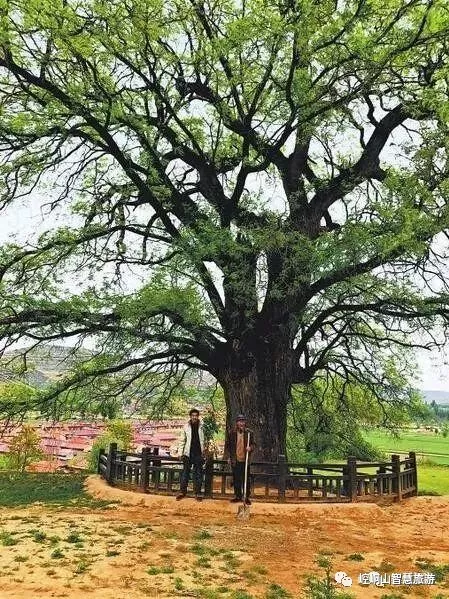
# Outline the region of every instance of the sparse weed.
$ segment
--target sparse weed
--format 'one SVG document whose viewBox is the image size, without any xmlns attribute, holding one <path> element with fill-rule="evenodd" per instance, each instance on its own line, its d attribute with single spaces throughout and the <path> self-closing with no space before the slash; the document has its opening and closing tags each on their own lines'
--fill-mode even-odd
<svg viewBox="0 0 449 599">
<path fill-rule="evenodd" d="M 73 532 L 69 534 L 65 539 L 66 542 L 75 544 L 80 543 L 84 542 L 83 541 L 82 537 L 77 532 Z"/>
<path fill-rule="evenodd" d="M 118 527 L 113 527 L 112 530 L 121 535 L 126 535 L 132 532 L 132 527 L 128 526 L 116 526 Z"/>
<path fill-rule="evenodd" d="M 84 559 L 81 559 L 78 563 L 75 569 L 75 573 L 77 574 L 81 574 L 87 571 L 90 565 L 90 563 Z"/>
<path fill-rule="evenodd" d="M 175 590 L 179 591 L 184 590 L 184 586 L 183 582 L 181 578 L 177 577 L 178 578 L 175 578 L 174 584 Z"/>
<path fill-rule="evenodd" d="M 193 539 L 198 540 L 203 540 L 212 538 L 212 534 L 208 531 L 204 529 L 198 531 L 193 535 Z"/>
<path fill-rule="evenodd" d="M 354 595 L 337 590 L 334 583 L 334 579 L 331 573 L 333 569 L 331 559 L 321 553 L 316 560 L 318 566 L 324 570 L 324 578 L 321 579 L 314 575 L 308 576 L 303 596 L 307 599 L 352 599 Z"/>
<path fill-rule="evenodd" d="M 47 536 L 45 532 L 38 530 L 34 530 L 36 531 L 32 531 L 32 536 L 34 541 L 38 543 L 43 543 L 47 538 Z"/>
<path fill-rule="evenodd" d="M 289 599 L 293 596 L 288 592 L 281 586 L 277 584 L 273 583 L 268 588 L 265 595 L 265 599 Z"/>
<path fill-rule="evenodd" d="M 352 554 L 351 554 L 346 557 L 346 560 L 353 561 L 362 561 L 365 559 L 363 555 L 359 553 L 354 553 Z"/>
<path fill-rule="evenodd" d="M 1 531 L 0 534 L 0 541 L 3 546 L 13 546 L 17 544 L 18 540 L 14 538 L 12 534 L 6 531 Z"/>
<path fill-rule="evenodd" d="M 196 560 L 195 564 L 196 566 L 204 568 L 209 568 L 211 565 L 211 563 L 209 559 L 205 556 L 201 556 Z"/>
</svg>

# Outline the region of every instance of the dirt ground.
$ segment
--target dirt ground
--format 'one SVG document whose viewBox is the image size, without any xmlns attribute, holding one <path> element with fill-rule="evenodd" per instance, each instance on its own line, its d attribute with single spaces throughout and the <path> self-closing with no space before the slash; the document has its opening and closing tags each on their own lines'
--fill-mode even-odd
<svg viewBox="0 0 449 599">
<path fill-rule="evenodd" d="M 122 501 L 107 510 L 52 508 L 35 504 L 25 509 L 2 509 L 0 529 L 0 599 L 37 599 L 53 597 L 108 599 L 128 599 L 182 597 L 265 598 L 271 584 L 280 585 L 295 598 L 310 598 L 311 593 L 304 590 L 307 575 L 316 574 L 321 580 L 325 573 L 315 564 L 318 553 L 326 554 L 332 561 L 332 572 L 343 571 L 353 579 L 352 587 L 340 589 L 358 598 L 404 597 L 449 598 L 449 583 L 442 581 L 433 585 L 387 585 L 382 588 L 359 585 L 359 574 L 373 571 L 395 573 L 432 571 L 432 567 L 422 566 L 414 562 L 430 562 L 440 573 L 449 562 L 449 497 L 419 497 L 383 507 L 371 504 L 321 504 L 285 505 L 253 503 L 249 521 L 236 520 L 236 506 L 225 502 L 212 500 L 199 503 L 189 498 L 177 503 L 174 498 L 143 495 L 111 488 L 95 476 L 88 479 L 88 490 L 93 496 Z M 282 598 L 282 591 L 271 588 L 273 598 Z"/>
</svg>

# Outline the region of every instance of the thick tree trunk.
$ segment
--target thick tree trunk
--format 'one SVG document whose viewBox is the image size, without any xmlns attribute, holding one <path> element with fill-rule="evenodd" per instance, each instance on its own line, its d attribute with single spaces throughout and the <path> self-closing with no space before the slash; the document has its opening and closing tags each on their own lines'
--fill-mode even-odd
<svg viewBox="0 0 449 599">
<path fill-rule="evenodd" d="M 222 371 L 221 382 L 224 390 L 227 407 L 227 424 L 228 428 L 234 425 L 236 416 L 242 412 L 247 418 L 247 425 L 255 434 L 256 449 L 253 457 L 254 461 L 277 462 L 279 454 L 286 454 L 287 406 L 290 396 L 292 378 L 288 351 L 273 351 L 273 346 L 266 344 L 257 348 L 249 359 L 246 353 L 246 368 L 243 361 L 239 356 L 239 352 L 235 353 L 227 365 Z"/>
</svg>

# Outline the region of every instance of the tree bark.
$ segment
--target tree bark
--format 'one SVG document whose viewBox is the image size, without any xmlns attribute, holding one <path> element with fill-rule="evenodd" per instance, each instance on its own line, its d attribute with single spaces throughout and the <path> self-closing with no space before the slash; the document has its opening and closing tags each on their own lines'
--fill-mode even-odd
<svg viewBox="0 0 449 599">
<path fill-rule="evenodd" d="M 287 414 L 287 405 L 290 398 L 292 379 L 292 372 L 289 348 L 274 348 L 272 343 L 260 341 L 257 347 L 245 355 L 246 364 L 239 351 L 232 352 L 229 362 L 223 366 L 220 381 L 223 388 L 227 407 L 227 430 L 234 426 L 236 417 L 239 413 L 243 413 L 247 419 L 247 426 L 254 432 L 256 448 L 252 457 L 254 461 L 277 462 L 279 454 L 286 454 Z"/>
</svg>

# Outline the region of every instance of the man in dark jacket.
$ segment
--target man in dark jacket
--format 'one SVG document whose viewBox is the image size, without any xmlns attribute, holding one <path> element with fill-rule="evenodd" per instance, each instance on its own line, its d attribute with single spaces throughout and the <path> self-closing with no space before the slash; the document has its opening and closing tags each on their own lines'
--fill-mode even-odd
<svg viewBox="0 0 449 599">
<path fill-rule="evenodd" d="M 228 460 L 232 467 L 233 475 L 233 483 L 235 496 L 231 501 L 232 503 L 241 502 L 243 498 L 243 493 L 245 470 L 245 460 L 247 451 L 250 455 L 255 446 L 254 441 L 254 436 L 251 430 L 246 428 L 246 419 L 244 415 L 240 414 L 236 420 L 236 426 L 228 433 L 226 442 L 227 452 L 229 456 Z M 249 497 L 250 493 L 250 486 L 249 481 L 250 473 L 249 454 L 248 459 L 248 471 L 247 475 L 248 479 L 245 501 L 247 505 L 251 504 Z"/>
</svg>

